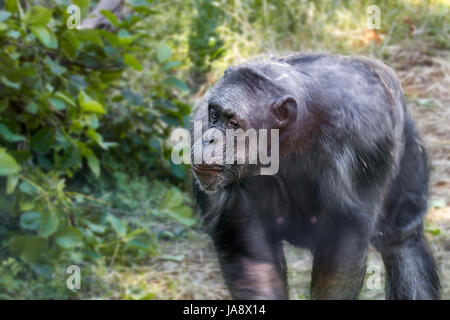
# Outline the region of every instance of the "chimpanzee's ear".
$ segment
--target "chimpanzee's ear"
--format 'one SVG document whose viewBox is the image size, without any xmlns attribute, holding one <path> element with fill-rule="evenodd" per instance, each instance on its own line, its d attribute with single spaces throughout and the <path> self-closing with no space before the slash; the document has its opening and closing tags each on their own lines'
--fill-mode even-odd
<svg viewBox="0 0 450 320">
<path fill-rule="evenodd" d="M 286 126 L 289 123 L 296 120 L 297 114 L 297 102 L 292 96 L 288 95 L 280 98 L 273 103 L 271 107 L 271 110 L 275 117 L 277 122 L 277 126 L 281 128 Z"/>
</svg>

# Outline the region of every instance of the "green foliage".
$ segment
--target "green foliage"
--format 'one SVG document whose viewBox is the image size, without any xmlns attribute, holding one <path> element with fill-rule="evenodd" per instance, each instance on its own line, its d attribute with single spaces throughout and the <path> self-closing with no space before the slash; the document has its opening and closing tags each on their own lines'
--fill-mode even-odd
<svg viewBox="0 0 450 320">
<path fill-rule="evenodd" d="M 16 258 L 9 257 L 0 261 L 0 272 L 2 276 L 0 278 L 0 299 L 47 299 L 52 297 L 58 299 L 67 299 L 76 297 L 76 292 L 72 291 L 61 285 L 65 283 L 65 270 L 54 270 L 44 265 L 35 264 L 31 269 Z M 24 278 L 24 282 L 19 280 Z"/>
<path fill-rule="evenodd" d="M 115 26 L 115 31 L 83 29 L 69 30 L 66 25 L 66 1 L 56 1 L 50 6 L 29 5 L 21 8 L 21 1 L 6 1 L 4 5 L 0 2 L 0 186 L 6 192 L 0 193 L 0 258 L 13 257 L 9 264 L 0 268 L 14 268 L 20 262 L 25 264 L 18 273 L 39 277 L 39 270 L 53 270 L 62 263 L 83 263 L 104 257 L 112 263 L 121 259 L 119 253 L 136 255 L 141 258 L 156 252 L 158 237 L 153 227 L 143 228 L 141 224 L 131 221 L 116 212 L 136 209 L 119 202 L 114 210 L 110 206 L 115 203 L 96 199 L 111 190 L 121 189 L 131 199 L 136 199 L 136 194 L 127 191 L 129 187 L 119 177 L 119 171 L 127 177 L 145 175 L 149 180 L 156 177 L 172 179 L 175 183 L 185 180 L 185 168 L 173 166 L 168 159 L 171 150 L 166 141 L 173 127 L 184 126 L 187 122 L 191 107 L 182 100 L 189 91 L 187 85 L 175 75 L 181 63 L 173 59 L 170 47 L 162 41 L 151 63 L 157 67 L 147 73 L 140 59 L 144 51 L 155 50 L 139 21 L 155 14 L 146 1 L 128 1 L 134 8 L 134 12 L 120 20 L 110 11 L 100 12 Z M 158 203 L 144 211 L 150 221 L 173 219 L 189 226 L 193 225 L 192 211 L 184 201 L 175 208 L 166 208 L 164 212 L 157 212 Z M 139 93 L 132 88 L 130 77 L 148 83 L 150 87 Z M 91 8 L 88 1 L 76 1 L 84 13 Z M 147 192 L 143 198 L 149 198 L 150 182 L 140 181 Z"/>
<path fill-rule="evenodd" d="M 219 3 L 211 0 L 195 0 L 193 2 L 196 15 L 194 17 L 189 36 L 189 56 L 192 63 L 191 74 L 191 80 L 197 86 L 205 82 L 206 78 L 206 74 L 210 71 L 212 62 L 220 57 L 224 52 L 223 41 L 220 37 L 218 30 L 218 27 L 223 19 L 224 15 Z"/>
<path fill-rule="evenodd" d="M 161 204 L 159 208 L 163 213 L 165 213 L 173 218 L 177 221 L 188 227 L 194 225 L 195 221 L 192 217 L 193 215 L 192 209 L 184 204 L 183 195 L 177 188 L 173 188 L 167 192 L 164 199 Z"/>
</svg>

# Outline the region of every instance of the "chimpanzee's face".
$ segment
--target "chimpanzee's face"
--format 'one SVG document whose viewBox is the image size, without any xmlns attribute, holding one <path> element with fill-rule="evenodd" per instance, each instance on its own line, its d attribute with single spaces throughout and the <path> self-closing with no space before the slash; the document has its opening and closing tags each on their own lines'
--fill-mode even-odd
<svg viewBox="0 0 450 320">
<path fill-rule="evenodd" d="M 247 144 L 247 148 L 238 145 L 239 138 L 245 135 L 246 130 L 251 129 L 255 129 L 256 121 L 249 118 L 253 105 L 246 99 L 239 99 L 238 96 L 243 96 L 242 90 L 234 90 L 229 87 L 218 87 L 206 101 L 203 112 L 207 114 L 200 119 L 208 123 L 203 125 L 203 130 L 202 138 L 195 141 L 193 148 L 193 156 L 192 168 L 197 179 L 205 191 L 212 191 L 224 188 L 228 185 L 238 182 L 255 172 L 257 167 L 257 163 L 249 163 L 248 158 L 249 154 L 256 151 L 257 146 Z M 200 162 L 195 159 L 196 154 L 202 157 Z M 229 134 L 235 134 L 235 137 Z M 229 147 L 233 145 L 232 149 Z"/>
<path fill-rule="evenodd" d="M 261 151 L 267 153 L 268 148 L 272 150 L 274 136 L 271 129 L 280 129 L 288 124 L 287 120 L 296 118 L 294 107 L 296 108 L 295 100 L 290 96 L 274 96 L 273 92 L 268 88 L 261 87 L 260 83 L 252 87 L 235 80 L 230 84 L 224 81 L 219 82 L 207 95 L 194 116 L 194 127 L 196 121 L 202 120 L 202 135 L 194 136 L 194 141 L 192 153 L 192 168 L 195 176 L 203 189 L 207 191 L 214 191 L 239 182 L 252 175 L 259 174 L 261 166 L 260 159 Z M 266 129 L 266 136 L 261 135 L 261 129 Z M 278 145 L 278 132 L 275 139 Z"/>
</svg>

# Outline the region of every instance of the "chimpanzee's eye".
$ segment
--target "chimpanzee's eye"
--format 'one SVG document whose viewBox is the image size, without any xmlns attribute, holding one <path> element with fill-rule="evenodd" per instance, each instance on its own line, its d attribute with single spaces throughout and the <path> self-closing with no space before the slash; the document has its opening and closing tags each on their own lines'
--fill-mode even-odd
<svg viewBox="0 0 450 320">
<path fill-rule="evenodd" d="M 228 127 L 233 128 L 239 128 L 239 124 L 238 123 L 234 118 L 230 118 L 229 120 L 228 118 L 227 125 Z"/>
</svg>

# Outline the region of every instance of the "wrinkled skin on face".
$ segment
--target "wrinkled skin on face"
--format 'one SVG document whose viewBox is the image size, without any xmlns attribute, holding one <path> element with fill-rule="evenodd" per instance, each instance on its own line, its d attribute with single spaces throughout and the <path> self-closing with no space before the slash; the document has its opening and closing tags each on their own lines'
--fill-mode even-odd
<svg viewBox="0 0 450 320">
<path fill-rule="evenodd" d="M 228 68 L 225 72 L 224 76 L 212 89 L 207 92 L 196 108 L 191 127 L 192 139 L 192 168 L 197 181 L 205 191 L 212 191 L 222 189 L 230 184 L 237 183 L 247 177 L 259 174 L 260 163 L 249 161 L 253 153 L 258 154 L 260 142 L 253 146 L 247 141 L 244 148 L 239 148 L 238 143 L 239 139 L 245 139 L 246 131 L 254 129 L 258 138 L 259 129 L 276 129 L 280 131 L 280 140 L 276 143 L 283 144 L 288 143 L 289 132 L 296 129 L 298 112 L 297 108 L 302 102 L 297 98 L 299 89 L 294 90 L 295 72 L 281 64 L 275 67 L 269 62 L 263 72 L 256 71 L 249 66 Z M 227 143 L 233 145 L 234 161 L 230 162 L 227 157 Z M 235 130 L 236 137 L 231 137 L 227 135 L 227 130 Z M 196 133 L 194 126 L 195 122 L 201 122 Z M 268 133 L 267 144 L 270 150 L 270 133 Z"/>
</svg>

